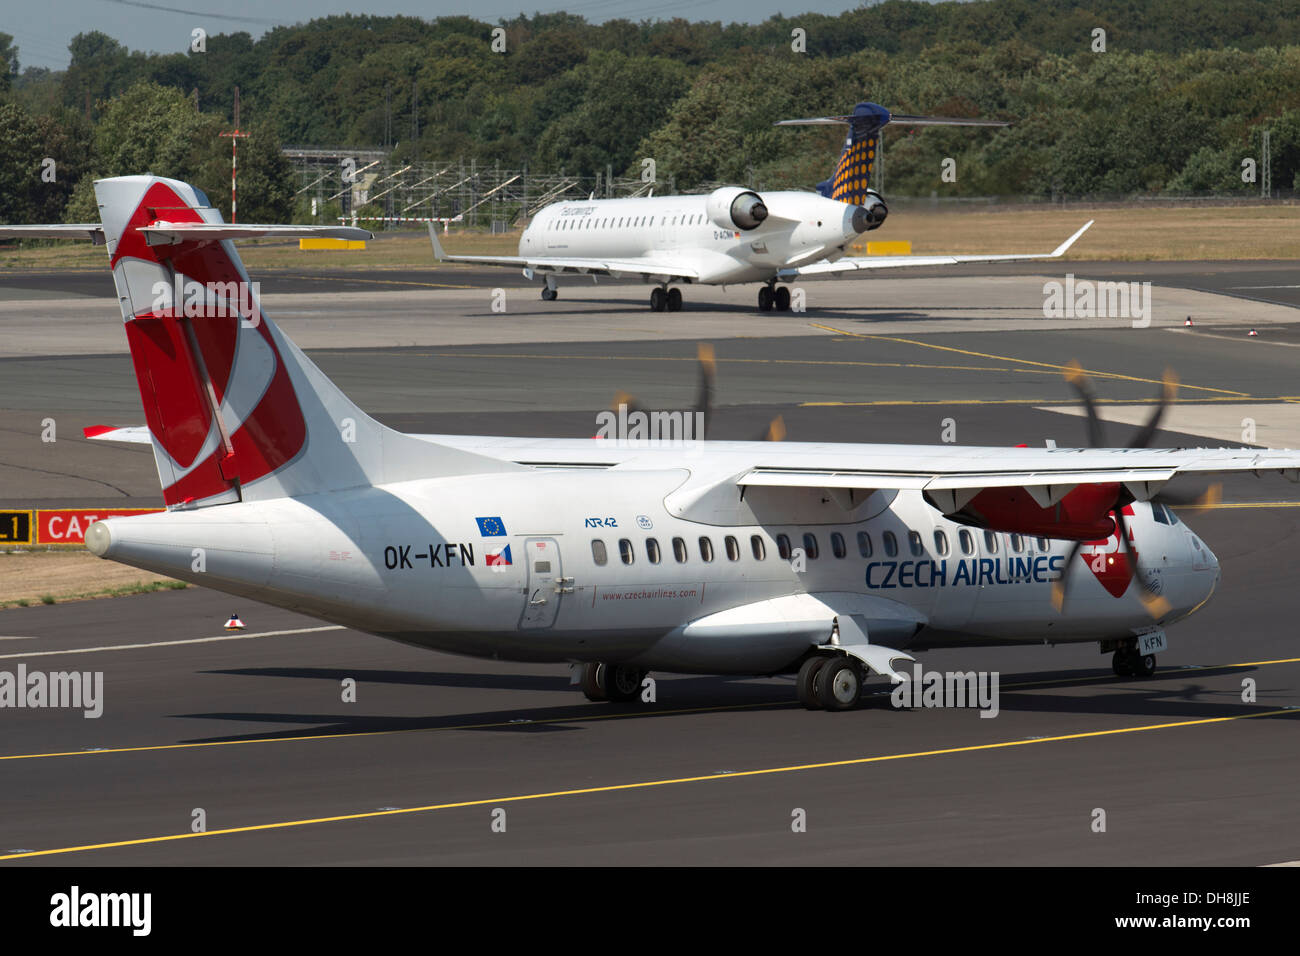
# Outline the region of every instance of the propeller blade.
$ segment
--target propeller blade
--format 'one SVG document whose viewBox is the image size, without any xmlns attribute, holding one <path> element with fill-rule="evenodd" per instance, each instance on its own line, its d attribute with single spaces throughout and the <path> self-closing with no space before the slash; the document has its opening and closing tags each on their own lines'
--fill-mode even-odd
<svg viewBox="0 0 1300 956">
<path fill-rule="evenodd" d="M 1086 412 L 1089 446 L 1094 447 L 1107 447 L 1104 436 L 1104 429 L 1096 408 L 1095 394 L 1088 379 L 1077 361 L 1071 361 L 1067 366 L 1065 374 L 1066 380 L 1075 390 L 1083 404 Z"/>
<path fill-rule="evenodd" d="M 1068 577 L 1083 544 L 1081 541 L 1075 541 L 1072 546 L 1062 567 L 1061 576 L 1052 582 L 1051 600 L 1054 608 L 1059 612 L 1063 612 L 1065 601 Z"/>
<path fill-rule="evenodd" d="M 716 365 L 713 347 L 707 343 L 700 343 L 697 350 L 699 381 L 695 410 L 702 415 L 703 426 L 699 435 L 700 439 L 706 439 L 711 416 L 716 372 Z"/>
<path fill-rule="evenodd" d="M 1198 494 L 1174 493 L 1163 491 L 1154 496 L 1154 500 L 1167 506 L 1177 508 L 1181 510 L 1208 510 L 1216 507 L 1222 502 L 1222 483 L 1215 482 L 1211 484 Z"/>
<path fill-rule="evenodd" d="M 611 404 L 611 410 L 616 411 L 622 406 L 626 406 L 629 412 L 639 410 L 640 404 L 637 398 L 630 393 L 620 390 L 616 394 Z"/>
<path fill-rule="evenodd" d="M 1137 593 L 1149 615 L 1155 620 L 1171 611 L 1171 606 L 1166 599 L 1151 592 L 1139 574 L 1138 562 L 1133 553 L 1133 547 L 1122 508 L 1117 508 L 1113 513 L 1116 522 L 1119 539 L 1123 546 L 1123 552 L 1133 585 L 1137 588 Z"/>
<path fill-rule="evenodd" d="M 1162 393 L 1155 406 L 1150 416 L 1139 433 L 1133 438 L 1129 445 L 1130 448 L 1144 448 L 1148 447 L 1157 430 L 1168 405 L 1175 398 L 1178 385 L 1178 379 L 1172 369 L 1166 369 L 1163 378 L 1163 386 Z"/>
<path fill-rule="evenodd" d="M 782 416 L 779 415 L 770 422 L 766 431 L 760 436 L 758 440 L 765 441 L 783 441 L 787 433 Z"/>
</svg>

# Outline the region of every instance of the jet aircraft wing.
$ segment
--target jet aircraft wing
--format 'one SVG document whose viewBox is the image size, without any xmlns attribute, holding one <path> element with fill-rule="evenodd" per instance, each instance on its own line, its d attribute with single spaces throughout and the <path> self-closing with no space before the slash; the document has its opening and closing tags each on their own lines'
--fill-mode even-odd
<svg viewBox="0 0 1300 956">
<path fill-rule="evenodd" d="M 987 255 L 925 255 L 846 257 L 834 261 L 822 260 L 801 266 L 788 267 L 779 271 L 777 278 L 783 281 L 805 276 L 849 273 L 858 271 L 919 266 L 933 266 L 970 263 L 1060 258 L 1093 224 L 1095 220 L 1090 220 L 1050 253 L 995 254 Z"/>
</svg>

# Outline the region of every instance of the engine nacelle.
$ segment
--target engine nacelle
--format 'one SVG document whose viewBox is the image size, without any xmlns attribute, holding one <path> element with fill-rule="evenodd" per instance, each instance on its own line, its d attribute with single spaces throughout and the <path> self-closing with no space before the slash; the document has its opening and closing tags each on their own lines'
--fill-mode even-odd
<svg viewBox="0 0 1300 956">
<path fill-rule="evenodd" d="M 883 224 L 888 214 L 888 210 L 882 196 L 874 190 L 867 190 L 863 201 L 855 210 L 852 221 L 852 225 L 856 232 L 860 233 L 878 228 Z"/>
<path fill-rule="evenodd" d="M 758 227 L 768 216 L 768 210 L 758 193 L 739 187 L 722 187 L 713 191 L 707 199 L 706 212 L 709 219 L 721 228 L 748 231 Z"/>
<path fill-rule="evenodd" d="M 1106 483 L 1079 485 L 1053 506 L 1043 509 L 1023 487 L 997 487 L 984 489 L 957 511 L 947 513 L 947 517 L 960 523 L 1000 532 L 1089 542 L 1108 538 L 1114 532 L 1115 524 L 1109 513 L 1119 505 L 1120 484 Z"/>
</svg>

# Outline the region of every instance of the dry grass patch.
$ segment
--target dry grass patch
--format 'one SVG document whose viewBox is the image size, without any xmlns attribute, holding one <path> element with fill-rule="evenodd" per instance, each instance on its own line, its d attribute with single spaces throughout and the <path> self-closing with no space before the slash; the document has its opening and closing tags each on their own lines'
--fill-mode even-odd
<svg viewBox="0 0 1300 956">
<path fill-rule="evenodd" d="M 169 588 L 182 588 L 188 585 L 171 578 L 102 559 L 82 550 L 0 552 L 0 608 L 122 595 Z"/>
</svg>

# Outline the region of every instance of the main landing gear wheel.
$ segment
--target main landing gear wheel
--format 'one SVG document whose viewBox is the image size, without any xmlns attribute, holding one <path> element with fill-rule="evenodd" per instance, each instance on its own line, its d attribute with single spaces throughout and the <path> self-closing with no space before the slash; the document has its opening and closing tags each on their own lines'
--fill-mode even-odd
<svg viewBox="0 0 1300 956">
<path fill-rule="evenodd" d="M 652 291 L 650 297 L 650 305 L 652 310 L 658 312 L 666 311 L 668 296 L 664 289 L 656 287 Z"/>
<path fill-rule="evenodd" d="M 763 286 L 759 289 L 758 296 L 758 307 L 760 311 L 772 311 L 775 306 L 776 298 L 772 287 L 767 286 Z"/>
<path fill-rule="evenodd" d="M 591 701 L 628 702 L 638 699 L 646 674 L 645 670 L 629 665 L 595 662 L 583 664 L 580 683 L 583 693 Z"/>
<path fill-rule="evenodd" d="M 818 673 L 814 681 L 814 689 L 819 702 L 827 711 L 842 711 L 851 709 L 857 706 L 861 692 L 863 680 L 863 673 L 861 667 L 855 659 L 845 656 L 838 656 L 830 660 Z"/>
<path fill-rule="evenodd" d="M 808 710 L 820 710 L 822 706 L 815 691 L 815 684 L 817 677 L 824 665 L 828 663 L 828 658 L 821 656 L 813 656 L 806 659 L 800 667 L 797 680 L 797 696 L 800 703 Z"/>
<path fill-rule="evenodd" d="M 775 289 L 774 296 L 775 309 L 778 311 L 789 311 L 791 307 L 791 294 L 788 287 L 783 286 Z"/>
<path fill-rule="evenodd" d="M 607 700 L 614 702 L 630 702 L 639 698 L 642 683 L 646 675 L 645 671 L 632 665 L 616 664 L 614 665 L 604 665 L 603 683 Z"/>
<path fill-rule="evenodd" d="M 683 301 L 680 289 L 672 287 L 667 290 L 667 310 L 676 312 L 682 310 Z"/>
<path fill-rule="evenodd" d="M 543 287 L 541 291 L 541 298 L 546 301 L 553 301 L 557 299 L 558 294 L 557 290 L 547 287 Z"/>
<path fill-rule="evenodd" d="M 581 689 L 589 701 L 603 701 L 607 700 L 605 685 L 605 677 L 604 673 L 606 665 L 597 662 L 583 664 L 581 675 Z"/>
<path fill-rule="evenodd" d="M 1142 677 L 1149 677 L 1153 676 L 1157 668 L 1157 664 L 1155 655 L 1144 655 L 1139 658 L 1135 671 L 1136 675 Z"/>
</svg>

